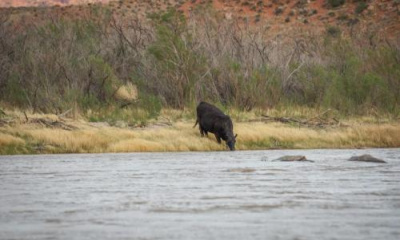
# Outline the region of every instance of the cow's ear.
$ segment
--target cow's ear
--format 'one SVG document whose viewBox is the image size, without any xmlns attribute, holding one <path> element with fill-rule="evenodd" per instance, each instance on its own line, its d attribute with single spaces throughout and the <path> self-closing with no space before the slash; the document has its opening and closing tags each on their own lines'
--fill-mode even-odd
<svg viewBox="0 0 400 240">
<path fill-rule="evenodd" d="M 238 135 L 237 133 L 234 137 L 236 139 Z"/>
</svg>

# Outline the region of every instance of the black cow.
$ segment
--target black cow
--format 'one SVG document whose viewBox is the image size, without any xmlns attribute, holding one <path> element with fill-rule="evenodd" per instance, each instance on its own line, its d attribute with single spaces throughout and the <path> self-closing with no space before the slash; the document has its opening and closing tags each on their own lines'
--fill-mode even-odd
<svg viewBox="0 0 400 240">
<path fill-rule="evenodd" d="M 197 108 L 197 119 L 194 128 L 198 123 L 201 136 L 207 135 L 208 137 L 208 132 L 214 133 L 214 134 L 219 144 L 223 138 L 230 150 L 235 150 L 235 144 L 237 135 L 234 136 L 233 131 L 233 125 L 230 117 L 224 114 L 221 110 L 214 106 L 208 103 L 204 102 L 200 102 Z"/>
</svg>

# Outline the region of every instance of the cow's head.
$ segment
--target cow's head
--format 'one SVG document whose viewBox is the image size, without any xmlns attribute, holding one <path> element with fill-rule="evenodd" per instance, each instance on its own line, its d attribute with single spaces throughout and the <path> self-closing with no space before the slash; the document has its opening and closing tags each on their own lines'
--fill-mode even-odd
<svg viewBox="0 0 400 240">
<path fill-rule="evenodd" d="M 237 135 L 236 133 L 236 135 L 231 137 L 227 139 L 226 143 L 230 150 L 233 151 L 235 150 L 235 146 Z"/>
</svg>

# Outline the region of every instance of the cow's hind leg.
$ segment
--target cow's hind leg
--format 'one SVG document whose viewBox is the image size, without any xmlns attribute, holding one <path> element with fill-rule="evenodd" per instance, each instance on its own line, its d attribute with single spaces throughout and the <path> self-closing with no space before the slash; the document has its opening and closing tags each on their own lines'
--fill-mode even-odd
<svg viewBox="0 0 400 240">
<path fill-rule="evenodd" d="M 201 127 L 199 128 L 201 136 L 204 137 L 204 132 L 202 128 Z"/>
<path fill-rule="evenodd" d="M 221 144 L 221 139 L 218 134 L 215 134 L 216 139 L 219 144 Z"/>
<path fill-rule="evenodd" d="M 200 133 L 203 138 L 205 134 L 207 137 L 207 134 L 208 136 L 207 131 L 205 131 L 200 125 L 199 127 Z"/>
</svg>

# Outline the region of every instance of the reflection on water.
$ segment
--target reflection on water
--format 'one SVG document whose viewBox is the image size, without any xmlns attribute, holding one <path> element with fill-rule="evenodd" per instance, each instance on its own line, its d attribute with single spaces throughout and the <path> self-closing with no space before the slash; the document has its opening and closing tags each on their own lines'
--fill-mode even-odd
<svg viewBox="0 0 400 240">
<path fill-rule="evenodd" d="M 363 150 L 292 150 L 197 153 L 155 153 L 68 155 L 0 156 L 0 239 L 164 239 L 400 239 L 400 149 L 367 149 Z M 352 162 L 346 160 L 353 155 L 368 154 L 387 160 L 387 164 Z M 272 162 L 283 155 L 303 155 L 316 162 Z"/>
</svg>

